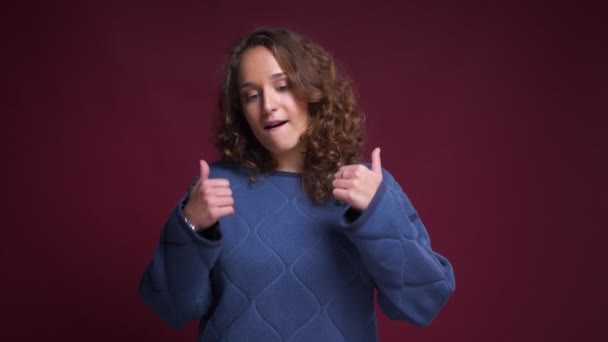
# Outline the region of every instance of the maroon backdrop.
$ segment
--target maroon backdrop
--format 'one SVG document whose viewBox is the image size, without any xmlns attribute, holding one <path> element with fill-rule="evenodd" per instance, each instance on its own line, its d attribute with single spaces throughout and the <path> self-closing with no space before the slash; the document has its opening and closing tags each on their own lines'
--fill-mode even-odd
<svg viewBox="0 0 608 342">
<path fill-rule="evenodd" d="M 198 158 L 215 159 L 211 129 L 222 64 L 226 49 L 239 36 L 260 25 L 286 26 L 311 37 L 332 53 L 354 79 L 367 119 L 366 160 L 372 148 L 381 145 L 383 166 L 393 173 L 414 202 L 430 233 L 434 248 L 453 262 L 458 289 L 429 328 L 421 329 L 378 316 L 381 341 L 605 341 L 608 335 L 601 325 L 607 302 L 605 293 L 606 199 L 606 125 L 608 86 L 605 15 L 600 7 L 582 3 L 419 1 L 390 4 L 316 1 L 216 1 L 146 2 L 109 1 L 60 3 L 40 2 L 4 8 L 4 49 L 6 92 L 3 141 L 5 191 L 1 289 L 3 318 L 0 341 L 58 338 L 65 340 L 195 341 L 196 323 L 175 332 L 166 326 L 138 299 L 138 278 L 152 255 L 167 215 L 198 170 Z"/>
</svg>

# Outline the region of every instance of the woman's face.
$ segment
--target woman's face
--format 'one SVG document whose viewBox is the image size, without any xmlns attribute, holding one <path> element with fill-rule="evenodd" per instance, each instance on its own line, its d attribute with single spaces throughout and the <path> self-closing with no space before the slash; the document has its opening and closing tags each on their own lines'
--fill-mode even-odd
<svg viewBox="0 0 608 342">
<path fill-rule="evenodd" d="M 308 127 L 308 104 L 297 96 L 293 90 L 287 75 L 281 68 L 271 52 L 268 48 L 258 46 L 248 49 L 242 54 L 239 69 L 239 87 L 241 103 L 245 117 L 253 133 L 258 140 L 273 156 L 281 167 L 282 163 L 301 159 L 299 154 L 304 151 L 304 145 L 300 138 Z"/>
</svg>

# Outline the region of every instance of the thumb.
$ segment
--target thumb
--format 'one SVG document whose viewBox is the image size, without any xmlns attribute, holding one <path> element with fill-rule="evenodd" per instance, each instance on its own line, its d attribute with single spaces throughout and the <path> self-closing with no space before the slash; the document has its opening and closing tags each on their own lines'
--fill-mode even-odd
<svg viewBox="0 0 608 342">
<path fill-rule="evenodd" d="M 379 147 L 377 147 L 372 151 L 371 162 L 371 170 L 377 174 L 381 174 L 382 170 L 381 166 L 381 162 L 380 153 L 381 151 Z"/>
<path fill-rule="evenodd" d="M 201 182 L 207 180 L 209 176 L 209 166 L 205 160 L 200 160 L 200 169 L 201 173 L 200 176 L 200 180 Z"/>
</svg>

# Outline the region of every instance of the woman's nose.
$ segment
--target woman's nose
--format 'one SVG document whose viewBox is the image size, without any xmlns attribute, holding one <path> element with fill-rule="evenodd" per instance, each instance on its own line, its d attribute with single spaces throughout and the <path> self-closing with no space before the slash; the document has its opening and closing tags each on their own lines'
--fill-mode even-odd
<svg viewBox="0 0 608 342">
<path fill-rule="evenodd" d="M 265 92 L 263 98 L 263 104 L 264 110 L 267 114 L 271 114 L 277 110 L 277 103 L 276 94 L 275 94 L 271 91 L 267 92 Z"/>
</svg>

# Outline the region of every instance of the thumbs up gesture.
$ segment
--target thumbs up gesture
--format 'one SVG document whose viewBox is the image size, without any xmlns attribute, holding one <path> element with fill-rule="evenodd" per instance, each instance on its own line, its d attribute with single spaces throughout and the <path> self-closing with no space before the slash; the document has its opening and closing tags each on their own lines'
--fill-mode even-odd
<svg viewBox="0 0 608 342">
<path fill-rule="evenodd" d="M 201 174 L 199 179 L 191 191 L 187 202 L 183 210 L 184 214 L 192 223 L 196 227 L 200 229 L 206 229 L 212 226 L 222 217 L 234 214 L 234 202 L 230 185 L 228 179 L 209 179 L 209 166 L 205 160 L 200 161 Z"/>
<path fill-rule="evenodd" d="M 382 173 L 380 155 L 380 148 L 376 147 L 372 153 L 371 170 L 365 166 L 360 164 L 342 166 L 334 176 L 333 187 L 333 195 L 335 199 L 344 201 L 349 204 L 352 208 L 362 212 L 368 207 L 382 180 Z"/>
</svg>

